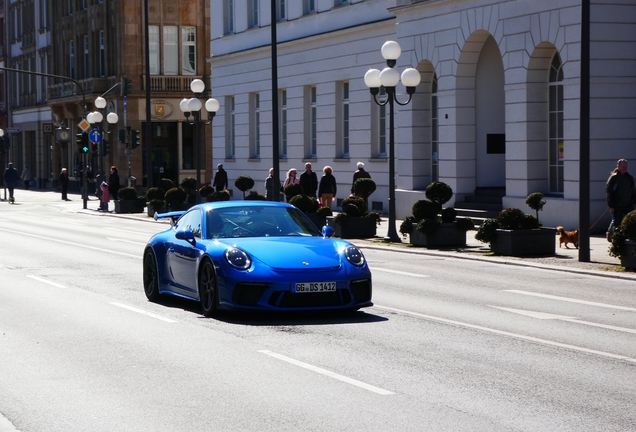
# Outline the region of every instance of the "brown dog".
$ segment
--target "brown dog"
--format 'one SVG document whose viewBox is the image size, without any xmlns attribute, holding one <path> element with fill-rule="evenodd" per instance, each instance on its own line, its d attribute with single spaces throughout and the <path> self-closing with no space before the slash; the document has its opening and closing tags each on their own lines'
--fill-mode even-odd
<svg viewBox="0 0 636 432">
<path fill-rule="evenodd" d="M 562 226 L 557 226 L 557 233 L 560 237 L 559 238 L 559 248 L 563 244 L 565 244 L 565 247 L 568 248 L 568 243 L 572 243 L 578 250 L 579 245 L 579 241 L 578 230 L 570 231 L 565 231 Z"/>
</svg>

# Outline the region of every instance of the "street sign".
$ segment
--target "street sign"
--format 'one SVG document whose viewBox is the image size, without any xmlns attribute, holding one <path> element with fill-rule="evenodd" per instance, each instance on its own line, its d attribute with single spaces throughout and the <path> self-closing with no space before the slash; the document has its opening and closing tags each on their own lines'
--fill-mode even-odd
<svg viewBox="0 0 636 432">
<path fill-rule="evenodd" d="M 6 128 L 5 131 L 9 133 L 16 134 L 20 132 L 20 129 L 18 128 Z"/>
<path fill-rule="evenodd" d="M 90 123 L 85 119 L 84 119 L 79 122 L 78 126 L 82 131 L 86 132 L 90 126 Z"/>
<path fill-rule="evenodd" d="M 90 140 L 95 143 L 97 143 L 101 142 L 101 135 L 99 131 L 95 129 L 94 129 L 90 131 L 89 136 Z"/>
</svg>

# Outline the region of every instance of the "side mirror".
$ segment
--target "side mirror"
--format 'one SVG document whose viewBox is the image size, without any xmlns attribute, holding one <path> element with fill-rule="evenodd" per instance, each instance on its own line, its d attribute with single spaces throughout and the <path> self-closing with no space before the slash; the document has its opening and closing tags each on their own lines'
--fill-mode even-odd
<svg viewBox="0 0 636 432">
<path fill-rule="evenodd" d="M 177 239 L 184 240 L 189 242 L 193 242 L 195 241 L 195 237 L 193 232 L 189 229 L 183 229 L 178 231 L 177 231 L 175 235 Z"/>
<path fill-rule="evenodd" d="M 322 229 L 322 233 L 323 237 L 331 237 L 335 234 L 335 230 L 330 226 L 325 225 Z"/>
</svg>

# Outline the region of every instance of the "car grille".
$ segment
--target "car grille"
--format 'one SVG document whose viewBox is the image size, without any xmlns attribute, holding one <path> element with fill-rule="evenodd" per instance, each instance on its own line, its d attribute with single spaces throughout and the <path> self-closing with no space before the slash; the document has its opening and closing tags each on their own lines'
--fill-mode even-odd
<svg viewBox="0 0 636 432">
<path fill-rule="evenodd" d="M 350 283 L 350 289 L 356 302 L 361 302 L 370 301 L 372 296 L 372 292 L 371 281 L 368 279 L 362 280 L 354 281 Z"/>
<path fill-rule="evenodd" d="M 248 306 L 256 306 L 258 302 L 267 288 L 267 284 L 255 283 L 238 283 L 235 287 L 232 296 L 232 301 L 237 304 Z"/>
<path fill-rule="evenodd" d="M 321 307 L 345 305 L 351 302 L 351 297 L 349 291 L 341 289 L 334 292 L 317 293 L 297 294 L 289 292 L 276 292 L 270 297 L 269 302 L 270 305 L 283 308 Z"/>
</svg>

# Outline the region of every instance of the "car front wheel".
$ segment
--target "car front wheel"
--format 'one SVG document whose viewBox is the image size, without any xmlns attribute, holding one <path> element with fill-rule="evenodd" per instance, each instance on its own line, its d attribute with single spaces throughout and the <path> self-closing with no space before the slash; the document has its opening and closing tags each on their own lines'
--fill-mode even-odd
<svg viewBox="0 0 636 432">
<path fill-rule="evenodd" d="M 204 316 L 211 317 L 215 315 L 217 311 L 218 299 L 218 293 L 216 287 L 216 279 L 214 267 L 210 260 L 205 260 L 201 265 L 198 281 L 198 287 L 201 306 Z"/>
<path fill-rule="evenodd" d="M 158 273 L 156 261 L 153 252 L 149 249 L 144 253 L 143 266 L 143 281 L 145 294 L 149 301 L 158 302 L 161 296 L 159 292 Z"/>
</svg>

